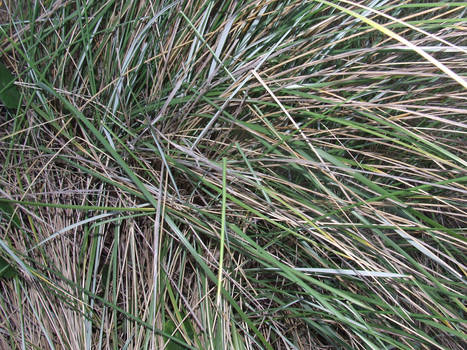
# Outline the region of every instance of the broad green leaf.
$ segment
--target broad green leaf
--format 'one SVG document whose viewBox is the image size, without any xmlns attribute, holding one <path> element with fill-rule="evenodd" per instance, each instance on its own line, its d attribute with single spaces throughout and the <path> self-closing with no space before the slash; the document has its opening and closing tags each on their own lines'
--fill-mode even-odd
<svg viewBox="0 0 467 350">
<path fill-rule="evenodd" d="M 176 327 L 175 323 L 171 320 L 167 320 L 164 327 L 164 332 L 171 334 L 175 331 Z M 166 349 L 169 350 L 183 350 L 187 348 L 182 345 L 178 344 L 171 340 L 170 340 L 167 345 Z M 193 328 L 190 322 L 185 321 L 184 323 L 183 323 L 186 328 L 189 337 L 192 338 L 193 336 Z M 174 337 L 178 339 L 183 342 L 185 342 L 184 341 L 183 337 L 179 331 L 177 331 L 174 335 Z"/>
<path fill-rule="evenodd" d="M 0 62 L 0 100 L 7 108 L 12 109 L 17 108 L 20 102 L 20 94 L 18 90 L 14 84 L 13 84 L 15 79 L 8 69 Z"/>
</svg>

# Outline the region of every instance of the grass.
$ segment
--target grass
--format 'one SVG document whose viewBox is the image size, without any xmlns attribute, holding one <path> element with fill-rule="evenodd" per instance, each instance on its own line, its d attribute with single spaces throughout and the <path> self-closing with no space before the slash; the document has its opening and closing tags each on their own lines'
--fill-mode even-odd
<svg viewBox="0 0 467 350">
<path fill-rule="evenodd" d="M 20 104 L 2 100 L 0 126 L 0 349 L 463 349 L 466 340 L 465 267 L 467 169 L 466 148 L 467 49 L 465 42 L 467 4 L 462 2 L 281 0 L 277 1 L 99 1 L 3 1 L 0 10 L 1 62 L 16 79 L 12 88 L 10 76 L 0 83 L 0 98 L 20 96 Z"/>
</svg>

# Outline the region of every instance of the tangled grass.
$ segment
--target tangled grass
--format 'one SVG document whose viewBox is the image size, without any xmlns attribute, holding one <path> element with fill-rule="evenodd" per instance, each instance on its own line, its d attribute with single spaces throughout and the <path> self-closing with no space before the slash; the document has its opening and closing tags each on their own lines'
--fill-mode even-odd
<svg viewBox="0 0 467 350">
<path fill-rule="evenodd" d="M 18 349 L 464 349 L 465 336 L 466 143 L 467 87 L 466 2 L 387 1 L 261 0 L 103 1 L 2 1 L 0 35 L 2 61 L 14 74 L 22 99 L 18 109 L 3 109 L 0 118 L 0 214 L 0 258 L 12 276 L 0 278 L 0 349 Z"/>
</svg>

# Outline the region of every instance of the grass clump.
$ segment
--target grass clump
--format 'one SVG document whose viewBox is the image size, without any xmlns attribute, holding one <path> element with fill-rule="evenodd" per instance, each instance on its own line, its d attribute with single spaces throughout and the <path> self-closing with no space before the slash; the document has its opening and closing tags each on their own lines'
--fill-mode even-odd
<svg viewBox="0 0 467 350">
<path fill-rule="evenodd" d="M 461 2 L 373 1 L 125 1 L 17 1 L 4 1 L 1 10 L 0 40 L 2 64 L 14 75 L 21 98 L 18 108 L 2 107 L 0 135 L 0 263 L 0 348 L 78 349 L 462 349 L 465 341 L 465 214 L 467 186 L 465 134 L 467 49 L 465 45 L 466 4 Z"/>
</svg>

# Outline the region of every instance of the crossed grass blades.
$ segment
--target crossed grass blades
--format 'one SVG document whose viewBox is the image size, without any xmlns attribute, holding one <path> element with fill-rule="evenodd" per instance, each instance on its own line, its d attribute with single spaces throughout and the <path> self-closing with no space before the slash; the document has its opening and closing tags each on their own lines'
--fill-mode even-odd
<svg viewBox="0 0 467 350">
<path fill-rule="evenodd" d="M 0 349 L 462 349 L 465 336 L 466 129 L 467 93 L 466 4 L 462 2 L 370 1 L 101 1 L 4 1 L 0 11 L 1 61 L 9 78 L 1 82 L 0 171 Z M 21 100 L 13 105 L 3 100 L 7 90 Z"/>
</svg>

